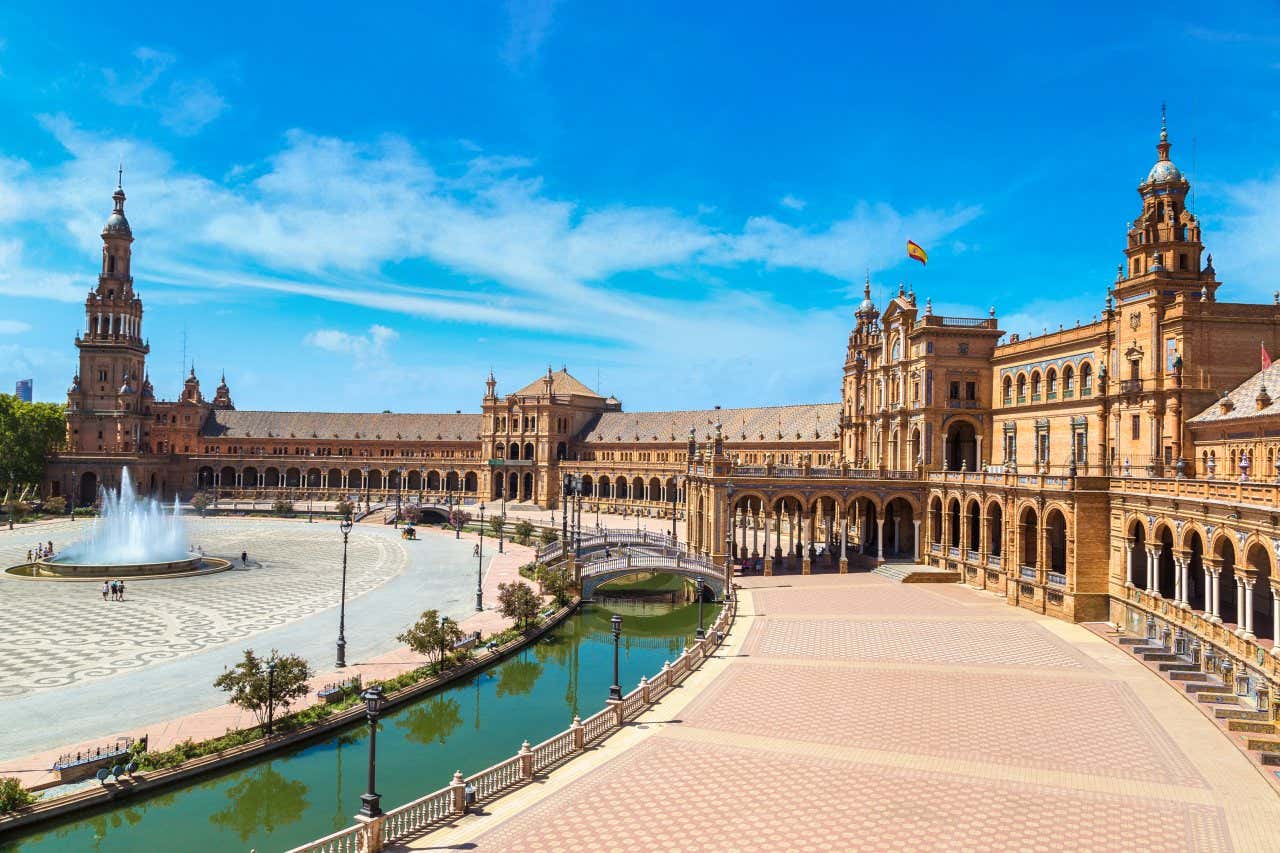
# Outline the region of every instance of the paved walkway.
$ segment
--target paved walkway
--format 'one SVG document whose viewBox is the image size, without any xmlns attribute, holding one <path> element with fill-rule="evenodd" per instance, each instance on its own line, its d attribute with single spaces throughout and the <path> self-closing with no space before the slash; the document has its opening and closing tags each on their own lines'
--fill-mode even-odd
<svg viewBox="0 0 1280 853">
<path fill-rule="evenodd" d="M 1123 850 L 1272 851 L 1277 849 L 1280 800 L 1256 768 L 1199 711 L 1133 659 L 1083 628 L 1009 607 L 991 596 L 958 586 L 897 585 L 870 574 L 744 579 L 741 618 L 721 652 L 660 704 L 599 748 L 457 824 L 410 843 L 410 848 L 528 851 L 615 849 L 698 850 Z"/>
<path fill-rule="evenodd" d="M 252 722 L 250 714 L 220 703 L 224 695 L 212 687 L 212 679 L 248 645 L 263 652 L 272 648 L 303 654 L 320 674 L 313 681 L 318 686 L 358 673 L 368 678 L 387 678 L 423 663 L 393 639 L 423 610 L 436 608 L 461 620 L 463 630 L 490 633 L 507 626 L 495 609 L 498 583 L 516 578 L 518 566 L 532 559 L 532 549 L 511 545 L 499 556 L 486 539 L 484 613 L 474 613 L 474 537 L 420 527 L 422 542 L 404 543 L 392 528 L 358 526 L 350 536 L 347 618 L 348 668 L 340 673 L 333 669 L 341 542 L 334 523 L 226 518 L 190 521 L 193 539 L 212 555 L 230 557 L 247 548 L 250 568 L 194 578 L 129 582 L 126 602 L 102 602 L 98 584 L 79 582 L 36 582 L 0 575 L 0 616 L 11 653 L 0 661 L 0 713 L 8 719 L 39 719 L 40 726 L 5 726 L 0 732 L 0 775 L 16 775 L 28 786 L 49 780 L 48 770 L 59 753 L 92 747 L 123 735 L 149 735 L 151 748 L 164 749 L 187 738 L 203 739 Z M 62 545 L 78 536 L 78 522 L 31 525 L 0 535 L 0 567 L 21 561 L 31 543 L 50 540 Z"/>
</svg>

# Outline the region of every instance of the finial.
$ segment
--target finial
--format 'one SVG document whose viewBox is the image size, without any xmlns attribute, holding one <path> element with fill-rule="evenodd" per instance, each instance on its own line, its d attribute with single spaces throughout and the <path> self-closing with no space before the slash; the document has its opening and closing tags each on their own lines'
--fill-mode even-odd
<svg viewBox="0 0 1280 853">
<path fill-rule="evenodd" d="M 1207 286 L 1202 285 L 1200 293 L 1200 302 L 1205 304 L 1208 300 L 1208 295 Z"/>
<path fill-rule="evenodd" d="M 898 287 L 898 296 L 903 296 L 905 288 L 904 287 L 904 283 L 900 281 Z"/>
<path fill-rule="evenodd" d="M 123 165 L 121 160 L 118 165 L 118 174 L 117 189 L 122 189 L 122 179 Z"/>
<path fill-rule="evenodd" d="M 925 315 L 932 315 L 932 305 L 931 298 L 927 298 L 926 300 Z"/>
<path fill-rule="evenodd" d="M 989 308 L 989 316 L 994 319 L 996 314 L 996 310 L 992 304 Z"/>
<path fill-rule="evenodd" d="M 1166 103 L 1162 101 L 1161 106 L 1161 141 L 1167 141 L 1167 107 Z"/>
<path fill-rule="evenodd" d="M 1116 281 L 1119 282 L 1123 281 L 1124 275 L 1124 266 L 1121 262 L 1121 264 L 1117 264 L 1117 268 Z"/>
</svg>

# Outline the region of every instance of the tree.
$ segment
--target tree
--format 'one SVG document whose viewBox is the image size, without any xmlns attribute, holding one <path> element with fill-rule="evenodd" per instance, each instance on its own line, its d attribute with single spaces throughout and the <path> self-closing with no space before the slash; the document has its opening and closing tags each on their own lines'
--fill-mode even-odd
<svg viewBox="0 0 1280 853">
<path fill-rule="evenodd" d="M 500 614 L 516 622 L 522 630 L 527 629 L 529 623 L 537 617 L 542 607 L 541 600 L 529 585 L 521 581 L 498 584 L 498 601 Z"/>
<path fill-rule="evenodd" d="M 553 528 L 547 527 L 542 530 L 540 536 L 540 540 L 543 545 L 548 545 L 554 542 L 559 538 L 559 533 Z"/>
<path fill-rule="evenodd" d="M 309 693 L 308 681 L 314 674 L 305 659 L 296 655 L 281 655 L 274 648 L 266 659 L 257 656 L 252 649 L 245 649 L 243 660 L 225 671 L 213 682 L 214 686 L 230 694 L 230 702 L 253 713 L 259 724 L 264 724 L 267 717 L 270 686 L 270 700 L 279 716 L 286 712 L 290 704 Z M 274 676 L 269 676 L 268 665 L 275 662 Z"/>
<path fill-rule="evenodd" d="M 466 511 L 459 507 L 455 507 L 450 514 L 449 523 L 456 529 L 461 529 L 471 521 L 471 515 Z"/>
<path fill-rule="evenodd" d="M 196 493 L 192 498 L 190 502 L 192 507 L 203 517 L 207 508 L 212 502 L 212 500 L 207 492 L 202 491 Z"/>
<path fill-rule="evenodd" d="M 518 543 L 523 545 L 527 545 L 533 533 L 533 525 L 527 520 L 522 519 L 515 525 L 515 538 Z"/>
<path fill-rule="evenodd" d="M 460 703 L 454 698 L 438 695 L 427 702 L 415 704 L 412 709 L 396 724 L 405 730 L 405 738 L 409 741 L 426 745 L 436 740 L 443 745 L 462 722 L 460 711 Z"/>
<path fill-rule="evenodd" d="M 526 659 L 514 659 L 503 665 L 498 672 L 498 681 L 495 691 L 497 696 L 515 696 L 527 694 L 531 691 L 544 671 L 544 665 L 536 660 Z"/>
<path fill-rule="evenodd" d="M 299 821 L 309 804 L 307 798 L 308 786 L 300 780 L 287 778 L 267 764 L 228 788 L 225 792 L 230 804 L 224 809 L 209 816 L 209 820 L 212 824 L 235 832 L 241 842 L 247 842 L 250 837 L 264 829 L 268 831 Z"/>
<path fill-rule="evenodd" d="M 275 514 L 283 516 L 292 514 L 294 510 L 294 506 L 292 502 L 282 498 L 274 501 L 272 505 L 272 510 Z"/>
<path fill-rule="evenodd" d="M 403 643 L 416 653 L 435 659 L 442 663 L 449 649 L 462 639 L 462 633 L 456 622 L 448 617 L 441 617 L 437 610 L 433 609 L 423 612 L 418 620 L 404 632 L 397 636 L 397 640 Z"/>
<path fill-rule="evenodd" d="M 66 500 L 60 496 L 52 496 L 44 500 L 41 508 L 47 513 L 57 515 L 65 514 L 67 506 Z"/>
<path fill-rule="evenodd" d="M 494 515 L 488 520 L 488 524 L 491 534 L 495 537 L 499 536 L 503 528 L 504 524 L 502 517 L 498 515 Z"/>
<path fill-rule="evenodd" d="M 16 777 L 5 777 L 0 779 L 0 813 L 12 811 L 29 805 L 37 800 L 39 795 L 33 793 L 24 788 Z"/>
<path fill-rule="evenodd" d="M 541 566 L 539 573 L 539 580 L 544 592 L 553 596 L 558 606 L 562 607 L 570 601 L 573 582 L 567 565 L 562 564 L 558 566 Z"/>
<path fill-rule="evenodd" d="M 43 479 L 46 462 L 51 454 L 62 446 L 66 439 L 67 429 L 65 414 L 62 406 L 49 403 L 27 403 L 10 394 L 0 394 L 0 493 L 17 494 L 23 486 L 37 484 Z"/>
<path fill-rule="evenodd" d="M 337 512 L 340 518 L 351 518 L 355 508 L 353 504 L 348 500 L 343 499 L 337 502 L 336 507 Z"/>
</svg>

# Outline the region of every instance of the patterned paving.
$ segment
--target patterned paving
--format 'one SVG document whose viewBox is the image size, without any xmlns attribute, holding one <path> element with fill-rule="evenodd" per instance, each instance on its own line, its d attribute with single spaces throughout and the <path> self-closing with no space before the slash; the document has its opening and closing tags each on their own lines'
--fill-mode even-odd
<svg viewBox="0 0 1280 853">
<path fill-rule="evenodd" d="M 209 555 L 238 560 L 241 550 L 250 553 L 250 567 L 200 577 L 126 582 L 126 602 L 102 601 L 99 582 L 34 582 L 0 574 L 0 624 L 4 624 L 5 654 L 0 657 L 0 700 L 80 682 L 108 677 L 232 642 L 331 608 L 338 597 L 340 578 L 331 568 L 340 562 L 341 540 L 330 527 L 295 522 L 191 520 L 192 539 Z M 405 568 L 407 553 L 397 542 L 367 535 L 357 527 L 350 540 L 347 592 L 353 598 L 378 586 Z M 68 522 L 17 531 L 0 538 L 0 568 L 24 561 L 27 549 L 39 541 L 66 543 L 78 537 L 78 523 Z"/>
<path fill-rule="evenodd" d="M 1087 631 L 995 603 L 981 593 L 949 586 L 944 593 L 864 577 L 750 578 L 743 583 L 767 588 L 746 593 L 743 620 L 723 650 L 649 716 L 543 782 L 487 806 L 484 813 L 408 845 L 415 849 L 473 849 L 482 851 L 675 850 L 701 851 L 852 850 L 1115 851 L 1275 851 L 1280 799 L 1220 731 L 1144 668 Z"/>
<path fill-rule="evenodd" d="M 911 620 L 858 621 L 797 618 L 793 619 L 766 619 L 757 621 L 745 646 L 745 653 L 755 656 L 810 658 L 830 658 L 859 661 L 910 661 L 940 664 L 975 664 L 997 666 L 1085 669 L 1096 666 L 1086 655 L 1058 640 L 1036 623 L 1027 621 L 947 622 L 927 625 Z"/>
<path fill-rule="evenodd" d="M 478 850 L 517 851 L 658 850 L 713 851 L 736 850 L 1014 850 L 1053 853 L 1063 850 L 1225 851 L 1232 849 L 1220 811 L 1212 807 L 1076 791 L 1041 785 L 1000 783 L 948 775 L 941 764 L 934 773 L 860 764 L 816 755 L 780 755 L 654 736 L 621 757 L 476 840 Z"/>
</svg>

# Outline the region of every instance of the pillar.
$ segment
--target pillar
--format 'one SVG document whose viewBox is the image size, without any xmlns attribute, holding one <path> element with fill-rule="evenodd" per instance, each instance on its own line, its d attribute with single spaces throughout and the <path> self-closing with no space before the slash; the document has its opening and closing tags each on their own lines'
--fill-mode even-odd
<svg viewBox="0 0 1280 853">
<path fill-rule="evenodd" d="M 1156 549 L 1148 546 L 1145 550 L 1147 562 L 1146 571 L 1146 591 L 1150 594 L 1155 594 L 1156 590 L 1156 577 L 1158 573 L 1158 561 Z"/>
<path fill-rule="evenodd" d="M 1206 566 L 1205 570 L 1208 575 L 1207 591 L 1209 594 L 1210 620 L 1216 624 L 1221 624 L 1220 607 L 1220 567 L 1208 568 L 1208 560 L 1205 560 Z"/>
<path fill-rule="evenodd" d="M 761 516 L 758 510 L 750 514 L 752 529 L 752 551 L 751 555 L 752 559 L 756 559 L 760 557 L 759 542 L 759 532 Z"/>
<path fill-rule="evenodd" d="M 1245 639 L 1254 639 L 1256 635 L 1254 631 L 1254 615 L 1253 600 L 1256 578 L 1252 577 L 1246 577 L 1241 580 L 1245 588 L 1244 615 L 1245 620 L 1243 624 Z"/>
<path fill-rule="evenodd" d="M 770 547 L 770 538 L 774 517 L 773 512 L 766 512 L 764 515 L 764 559 L 763 571 L 765 575 L 770 576 L 773 574 L 773 568 L 774 554 Z"/>
<path fill-rule="evenodd" d="M 920 552 L 920 537 L 921 521 L 918 519 L 913 519 L 913 547 L 914 559 L 917 563 L 921 561 Z"/>
<path fill-rule="evenodd" d="M 849 519 L 838 511 L 840 535 L 839 573 L 848 573 L 848 560 L 847 556 Z"/>
<path fill-rule="evenodd" d="M 1271 651 L 1273 655 L 1280 656 L 1280 588 L 1272 585 L 1270 590 L 1273 600 L 1272 604 L 1273 634 L 1274 644 Z"/>
<path fill-rule="evenodd" d="M 810 549 L 812 545 L 813 525 L 813 516 L 805 511 L 800 517 L 800 534 L 799 549 L 801 557 L 801 573 L 805 575 L 811 574 L 811 564 Z M 805 541 L 807 535 L 808 541 Z"/>
<path fill-rule="evenodd" d="M 1237 587 L 1236 602 L 1236 614 L 1237 633 L 1241 630 L 1245 624 L 1245 597 L 1243 580 L 1237 572 L 1234 579 Z"/>
<path fill-rule="evenodd" d="M 877 559 L 878 563 L 884 563 L 884 539 L 883 530 L 884 522 L 882 514 L 877 514 Z"/>
<path fill-rule="evenodd" d="M 1174 598 L 1175 604 L 1180 606 L 1183 602 L 1184 589 L 1183 582 L 1183 575 L 1185 564 L 1184 558 L 1174 554 L 1172 558 L 1175 571 L 1175 591 Z"/>
</svg>

